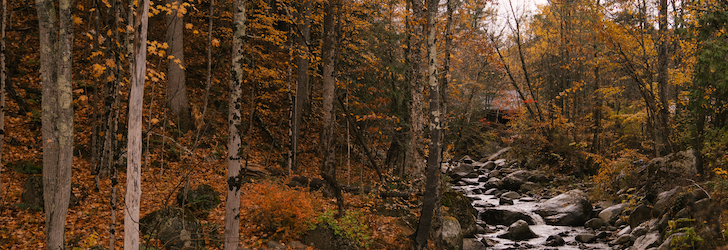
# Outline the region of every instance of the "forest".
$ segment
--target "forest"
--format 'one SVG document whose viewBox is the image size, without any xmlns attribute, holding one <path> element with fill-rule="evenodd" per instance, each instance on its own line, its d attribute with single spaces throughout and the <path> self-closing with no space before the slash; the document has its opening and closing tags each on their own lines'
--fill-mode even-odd
<svg viewBox="0 0 728 250">
<path fill-rule="evenodd" d="M 584 249 L 649 249 L 728 249 L 728 153 L 728 2 L 713 0 L 551 0 L 530 10 L 522 2 L 503 0 L 2 0 L 0 75 L 0 249 L 534 249 L 551 244 L 553 238 L 538 230 L 537 244 L 510 233 L 520 221 L 492 222 L 494 207 L 535 202 L 544 205 L 566 194 L 580 194 L 589 202 L 586 214 L 596 214 L 572 225 L 558 224 L 551 213 L 540 214 L 530 227 L 537 229 L 541 223 L 576 227 L 594 237 L 564 236 L 566 246 Z M 478 200 L 494 193 L 500 204 L 488 205 Z M 619 213 L 607 218 L 601 215 L 619 205 Z M 603 226 L 590 226 L 596 218 L 604 218 Z"/>
</svg>

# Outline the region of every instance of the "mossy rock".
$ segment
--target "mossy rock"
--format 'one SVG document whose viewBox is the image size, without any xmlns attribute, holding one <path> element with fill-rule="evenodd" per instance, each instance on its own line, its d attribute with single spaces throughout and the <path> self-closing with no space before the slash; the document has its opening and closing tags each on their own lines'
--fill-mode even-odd
<svg viewBox="0 0 728 250">
<path fill-rule="evenodd" d="M 208 212 L 216 207 L 220 202 L 220 193 L 214 190 L 211 186 L 206 184 L 202 184 L 195 189 L 187 191 L 187 196 L 185 199 L 184 190 L 181 190 L 177 193 L 176 200 L 178 206 L 186 208 L 190 210 L 200 217 L 206 217 Z"/>
<path fill-rule="evenodd" d="M 177 207 L 169 206 L 148 214 L 140 220 L 140 231 L 144 234 L 161 241 L 165 249 L 173 250 L 182 249 L 198 249 L 204 246 L 204 241 L 202 237 L 202 228 L 199 221 L 190 210 Z"/>
<path fill-rule="evenodd" d="M 449 208 L 447 213 L 457 219 L 460 224 L 462 232 L 465 237 L 469 237 L 474 235 L 477 231 L 476 216 L 478 215 L 478 211 L 473 207 L 471 201 L 463 194 L 459 192 L 455 191 L 448 191 L 443 193 L 442 204 Z"/>
</svg>

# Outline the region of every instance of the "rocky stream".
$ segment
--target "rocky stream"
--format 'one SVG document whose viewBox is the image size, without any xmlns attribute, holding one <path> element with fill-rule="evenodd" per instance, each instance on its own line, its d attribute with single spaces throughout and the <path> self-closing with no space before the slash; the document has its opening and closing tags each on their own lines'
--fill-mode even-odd
<svg viewBox="0 0 728 250">
<path fill-rule="evenodd" d="M 711 201 L 709 194 L 697 186 L 682 186 L 676 181 L 671 185 L 652 186 L 646 185 L 639 188 L 624 188 L 618 192 L 618 202 L 608 201 L 591 201 L 586 193 L 589 187 L 583 183 L 563 184 L 571 181 L 537 170 L 527 169 L 516 161 L 500 158 L 507 148 L 489 157 L 476 161 L 467 156 L 455 162 L 444 164 L 442 170 L 451 178 L 452 190 L 461 192 L 470 200 L 474 211 L 476 232 L 470 233 L 469 219 L 459 218 L 464 237 L 462 246 L 452 247 L 466 250 L 487 249 L 627 249 L 634 250 L 657 249 L 661 250 L 681 246 L 696 246 L 696 233 L 713 237 L 721 237 L 720 228 L 716 221 L 721 206 L 720 201 Z M 657 182 L 661 178 L 668 180 L 679 171 L 688 171 L 694 161 L 690 152 L 683 152 L 656 159 L 637 168 L 635 174 Z M 570 188 L 560 193 L 554 191 L 553 184 L 558 182 Z M 675 165 L 686 169 L 675 169 Z"/>
</svg>

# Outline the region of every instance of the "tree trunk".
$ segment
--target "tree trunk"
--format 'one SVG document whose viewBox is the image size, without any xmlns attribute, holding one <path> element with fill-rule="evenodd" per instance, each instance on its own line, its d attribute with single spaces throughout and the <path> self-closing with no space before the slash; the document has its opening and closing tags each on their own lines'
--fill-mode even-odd
<svg viewBox="0 0 728 250">
<path fill-rule="evenodd" d="M 71 183 L 73 156 L 73 115 L 71 79 L 71 67 L 73 28 L 70 0 L 60 0 L 57 12 L 54 1 L 40 0 L 37 2 L 41 50 L 41 73 L 43 98 L 42 103 L 43 171 L 44 201 L 44 209 L 46 216 L 46 235 L 47 249 L 65 249 L 64 229 L 71 192 Z M 58 15 L 58 26 L 56 26 L 56 15 Z"/>
<path fill-rule="evenodd" d="M 2 0 L 2 12 L 3 10 L 2 18 L 0 26 L 0 66 L 0 193 L 2 193 L 2 186 L 1 175 L 3 168 L 2 159 L 3 161 L 2 155 L 4 143 L 4 128 L 5 106 L 5 94 L 6 76 L 7 78 L 6 69 L 5 53 L 6 49 L 6 32 L 5 34 L 6 27 L 7 5 L 7 0 Z"/>
<path fill-rule="evenodd" d="M 141 155 L 142 145 L 141 141 L 142 123 L 142 113 L 147 50 L 147 37 L 149 10 L 149 0 L 144 0 L 142 4 L 136 10 L 136 18 L 134 22 L 133 58 L 134 62 L 131 79 L 131 89 L 129 97 L 129 111 L 127 147 L 127 177 L 125 203 L 124 232 L 124 249 L 139 249 L 139 220 L 141 189 Z"/>
<path fill-rule="evenodd" d="M 669 73 L 668 69 L 669 57 L 668 51 L 669 41 L 668 18 L 667 13 L 668 9 L 667 0 L 660 0 L 659 13 L 658 47 L 658 68 L 657 77 L 659 104 L 657 107 L 659 125 L 655 126 L 660 128 L 661 133 L 660 138 L 664 145 L 656 145 L 664 148 L 664 151 L 669 154 L 674 151 L 670 138 L 670 129 L 668 124 L 669 120 L 669 104 L 667 94 L 669 82 Z"/>
<path fill-rule="evenodd" d="M 323 83 L 323 121 L 322 140 L 324 155 L 324 161 L 321 165 L 321 176 L 332 189 L 337 199 L 338 216 L 344 216 L 344 206 L 342 194 L 336 176 L 336 168 L 334 160 L 335 141 L 334 138 L 334 125 L 336 121 L 333 111 L 336 85 L 336 80 L 334 76 L 335 64 L 336 38 L 337 34 L 335 22 L 337 15 L 337 10 L 339 2 L 335 0 L 331 0 L 324 3 L 324 18 L 323 22 L 324 30 L 324 35 L 322 43 L 322 47 L 323 73 L 322 77 Z"/>
<path fill-rule="evenodd" d="M 427 162 L 427 169 L 425 189 L 423 205 L 415 239 L 416 249 L 427 249 L 427 240 L 431 234 L 433 228 L 435 232 L 439 232 L 441 227 L 441 208 L 440 199 L 441 199 L 439 171 L 440 167 L 441 139 L 440 135 L 441 125 L 440 100 L 439 85 L 437 81 L 437 58 L 436 35 L 436 27 L 435 22 L 439 0 L 428 0 L 427 23 L 428 30 L 427 35 L 428 60 L 427 64 L 428 68 L 428 77 L 430 109 L 430 119 L 429 123 L 430 135 L 429 155 Z"/>
<path fill-rule="evenodd" d="M 297 66 L 297 73 L 296 94 L 294 110 L 294 117 L 292 136 L 292 149 L 293 153 L 292 166 L 293 171 L 297 168 L 298 140 L 300 136 L 300 130 L 302 115 L 306 105 L 309 101 L 309 75 L 308 77 L 309 61 L 308 57 L 310 52 L 308 49 L 308 43 L 310 42 L 311 18 L 310 20 L 312 4 L 310 0 L 304 0 L 301 4 L 299 11 L 299 18 L 301 22 L 298 25 L 298 48 L 300 51 L 297 56 L 296 62 Z"/>
<path fill-rule="evenodd" d="M 183 28 L 184 24 L 184 14 L 178 12 L 178 8 L 181 8 L 182 0 L 166 0 L 168 6 L 172 6 L 171 13 L 166 16 L 166 22 L 167 26 L 166 33 L 166 40 L 169 46 L 169 55 L 173 57 L 168 60 L 167 68 L 168 69 L 167 80 L 167 93 L 166 97 L 167 105 L 175 116 L 177 116 L 179 128 L 183 131 L 189 130 L 193 125 L 190 114 L 186 88 L 185 79 L 184 46 Z"/>
<path fill-rule="evenodd" d="M 244 40 L 246 36 L 246 0 L 235 0 L 233 7 L 233 21 L 234 29 L 232 51 L 232 66 L 230 74 L 230 96 L 228 120 L 229 124 L 228 153 L 228 185 L 225 208 L 224 250 L 237 250 L 239 241 L 240 211 L 240 190 L 242 183 L 242 174 L 240 164 L 240 156 L 241 136 L 240 138 L 241 124 L 242 90 L 243 78 Z"/>
<path fill-rule="evenodd" d="M 410 0 L 412 9 L 412 18 L 410 26 L 410 34 L 414 34 L 409 37 L 408 49 L 410 62 L 410 97 L 411 95 L 410 112 L 409 146 L 407 149 L 405 165 L 411 174 L 410 178 L 412 179 L 414 187 L 420 190 L 424 188 L 425 172 L 424 156 L 422 155 L 423 149 L 423 126 L 425 122 L 423 106 L 423 100 L 424 86 L 422 83 L 422 75 L 421 71 L 422 63 L 422 37 L 416 34 L 424 34 L 422 22 L 421 21 L 424 14 L 422 0 Z"/>
</svg>

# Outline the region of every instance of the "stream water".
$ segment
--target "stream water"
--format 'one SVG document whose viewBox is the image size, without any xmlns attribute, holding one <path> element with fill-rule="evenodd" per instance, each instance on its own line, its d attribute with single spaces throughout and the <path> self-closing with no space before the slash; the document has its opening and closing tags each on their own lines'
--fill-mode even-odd
<svg viewBox="0 0 728 250">
<path fill-rule="evenodd" d="M 463 178 L 460 183 L 466 185 L 456 185 L 452 189 L 459 190 L 472 200 L 473 205 L 479 213 L 478 217 L 480 225 L 486 228 L 486 234 L 476 234 L 476 238 L 480 240 L 484 239 L 489 242 L 487 249 L 613 249 L 605 243 L 585 243 L 579 242 L 574 238 L 580 234 L 591 234 L 596 235 L 599 233 L 594 230 L 582 227 L 558 226 L 547 225 L 544 221 L 543 218 L 534 212 L 542 202 L 546 201 L 546 199 L 538 199 L 523 195 L 519 198 L 513 200 L 513 205 L 500 205 L 499 198 L 491 194 L 480 194 L 484 187 L 484 183 L 477 182 L 480 177 L 488 177 L 488 173 L 479 175 L 478 178 Z M 485 212 L 493 211 L 494 209 L 512 211 L 527 215 L 531 218 L 533 223 L 530 228 L 538 237 L 529 240 L 515 241 L 497 237 L 507 232 L 509 225 L 486 225 L 480 220 Z M 547 238 L 553 235 L 558 235 L 562 237 L 566 243 L 561 246 L 546 246 Z"/>
</svg>

